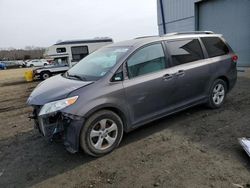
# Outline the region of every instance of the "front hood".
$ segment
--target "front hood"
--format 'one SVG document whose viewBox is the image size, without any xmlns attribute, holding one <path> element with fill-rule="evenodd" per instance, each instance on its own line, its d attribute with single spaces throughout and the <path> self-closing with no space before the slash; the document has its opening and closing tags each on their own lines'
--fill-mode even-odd
<svg viewBox="0 0 250 188">
<path fill-rule="evenodd" d="M 43 105 L 46 103 L 53 101 L 59 100 L 67 97 L 69 93 L 75 90 L 93 83 L 93 81 L 87 81 L 89 82 L 84 81 L 74 80 L 65 78 L 60 75 L 57 75 L 46 80 L 39 84 L 32 92 L 27 101 L 28 106 L 29 105 Z"/>
</svg>

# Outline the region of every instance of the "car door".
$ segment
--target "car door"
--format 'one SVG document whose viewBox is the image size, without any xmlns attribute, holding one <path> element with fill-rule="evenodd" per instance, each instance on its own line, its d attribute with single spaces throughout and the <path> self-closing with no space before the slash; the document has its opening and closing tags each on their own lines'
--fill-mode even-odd
<svg viewBox="0 0 250 188">
<path fill-rule="evenodd" d="M 38 60 L 34 60 L 30 63 L 33 64 L 35 66 L 40 66 Z"/>
<path fill-rule="evenodd" d="M 171 68 L 167 68 L 169 65 L 161 42 L 155 43 L 144 46 L 134 52 L 134 54 L 130 56 L 126 63 L 127 73 L 127 78 L 123 82 L 123 86 L 125 91 L 127 106 L 130 116 L 132 126 L 135 126 L 146 121 L 162 116 L 172 104 L 172 100 L 175 94 L 175 81 L 173 76 L 173 71 Z"/>
<path fill-rule="evenodd" d="M 175 104 L 176 108 L 198 102 L 204 99 L 206 95 L 206 91 L 209 80 L 210 74 L 210 69 L 209 65 L 204 60 L 204 56 L 201 44 L 199 38 L 184 38 L 186 39 L 170 40 L 166 42 L 167 47 L 171 56 L 171 65 L 175 71 L 176 83 L 176 95 L 174 99 Z"/>
<path fill-rule="evenodd" d="M 44 66 L 44 62 L 42 60 L 38 60 L 37 64 L 38 62 L 38 66 Z"/>
</svg>

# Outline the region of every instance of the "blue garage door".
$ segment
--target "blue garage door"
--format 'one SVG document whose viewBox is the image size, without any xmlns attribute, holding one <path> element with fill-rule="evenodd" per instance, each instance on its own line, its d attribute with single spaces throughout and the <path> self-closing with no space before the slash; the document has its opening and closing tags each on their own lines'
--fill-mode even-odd
<svg viewBox="0 0 250 188">
<path fill-rule="evenodd" d="M 198 4 L 198 30 L 211 30 L 217 33 L 221 33 L 239 57 L 239 66 L 250 66 L 250 19 L 250 0 L 216 0 L 212 1 L 205 1 Z"/>
</svg>

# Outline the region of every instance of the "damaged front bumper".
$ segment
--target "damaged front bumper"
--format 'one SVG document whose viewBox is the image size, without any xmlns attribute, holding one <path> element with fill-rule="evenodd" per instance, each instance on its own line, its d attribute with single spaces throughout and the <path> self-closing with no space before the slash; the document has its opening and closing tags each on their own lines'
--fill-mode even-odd
<svg viewBox="0 0 250 188">
<path fill-rule="evenodd" d="M 70 114 L 68 114 L 61 112 L 57 112 L 49 114 L 38 116 L 40 107 L 34 107 L 33 116 L 30 118 L 34 119 L 35 124 L 35 128 L 39 130 L 40 133 L 44 136 L 49 138 L 53 140 L 54 137 L 59 135 L 62 139 L 66 148 L 70 153 L 74 153 L 78 151 L 79 151 L 79 145 L 80 135 L 81 129 L 84 123 L 84 118 Z"/>
</svg>

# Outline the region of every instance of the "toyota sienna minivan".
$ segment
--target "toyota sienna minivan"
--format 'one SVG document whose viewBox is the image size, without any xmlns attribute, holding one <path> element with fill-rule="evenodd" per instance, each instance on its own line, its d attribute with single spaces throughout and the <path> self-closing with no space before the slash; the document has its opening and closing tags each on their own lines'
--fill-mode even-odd
<svg viewBox="0 0 250 188">
<path fill-rule="evenodd" d="M 56 135 L 61 137 L 67 150 L 72 153 L 82 150 L 88 154 L 97 157 L 107 154 L 116 148 L 122 140 L 123 134 L 152 121 L 199 104 L 205 104 L 211 108 L 220 108 L 224 102 L 227 94 L 235 85 L 237 77 L 236 65 L 237 57 L 230 47 L 221 36 L 212 32 L 187 32 L 185 33 L 174 33 L 161 36 L 143 37 L 123 42 L 115 43 L 97 50 L 83 59 L 76 65 L 63 74 L 52 77 L 39 84 L 31 94 L 26 103 L 34 108 L 32 117 L 35 122 L 35 126 L 43 136 L 52 138 Z"/>
</svg>

